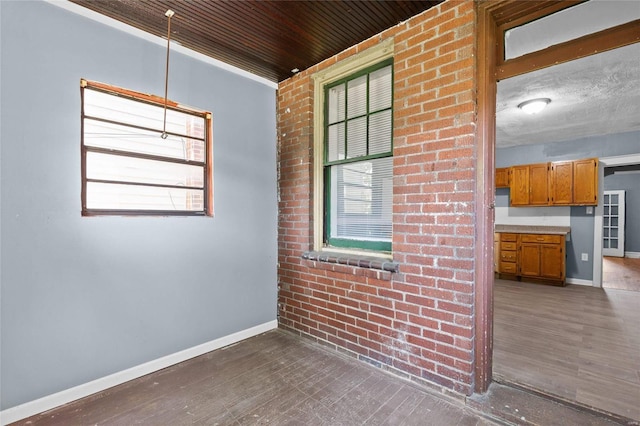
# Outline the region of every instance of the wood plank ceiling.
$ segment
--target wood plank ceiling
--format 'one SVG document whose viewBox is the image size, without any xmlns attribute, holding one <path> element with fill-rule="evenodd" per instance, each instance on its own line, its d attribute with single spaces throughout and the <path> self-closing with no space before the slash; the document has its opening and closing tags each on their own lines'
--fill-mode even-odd
<svg viewBox="0 0 640 426">
<path fill-rule="evenodd" d="M 183 46 L 250 72 L 274 82 L 282 81 L 292 76 L 292 69 L 303 70 L 442 2 L 442 0 L 410 1 L 404 0 L 331 0 L 327 1 L 221 0 L 101 0 L 70 0 L 77 4 L 160 37 L 166 38 L 167 26 L 166 10 L 171 9 L 176 13 L 171 20 L 171 38 Z"/>
</svg>

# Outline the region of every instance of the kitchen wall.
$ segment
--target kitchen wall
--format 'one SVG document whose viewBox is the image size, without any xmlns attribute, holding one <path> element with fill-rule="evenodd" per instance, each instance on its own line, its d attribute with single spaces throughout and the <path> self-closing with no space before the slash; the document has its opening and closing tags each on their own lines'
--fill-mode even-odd
<svg viewBox="0 0 640 426">
<path fill-rule="evenodd" d="M 640 153 L 640 132 L 629 132 L 624 133 L 585 138 L 555 143 L 529 145 L 496 149 L 496 167 L 507 167 L 513 165 L 579 159 L 583 158 L 606 157 L 635 154 Z M 567 277 L 589 281 L 593 279 L 593 248 L 594 218 L 593 214 L 587 215 L 585 206 L 569 207 L 569 217 L 571 229 L 570 240 L 567 244 Z M 497 189 L 496 194 L 496 206 L 508 206 L 509 189 Z M 566 209 L 566 207 L 543 207 L 544 211 L 559 209 Z M 585 262 L 581 260 L 581 253 L 587 253 L 589 260 Z M 518 208 L 508 208 L 512 210 Z"/>
<path fill-rule="evenodd" d="M 626 206 L 625 252 L 631 252 L 640 254 L 640 172 L 632 174 L 614 174 L 604 177 L 604 190 L 625 190 Z"/>
<path fill-rule="evenodd" d="M 147 93 L 163 94 L 166 48 L 43 1 L 1 2 L 0 6 L 1 78 L 1 353 L 1 406 L 3 410 L 256 326 L 276 323 L 276 269 L 277 231 L 275 87 L 173 51 L 171 55 L 169 97 L 177 102 L 213 112 L 215 217 L 80 217 L 80 78 L 91 79 Z M 159 16 L 158 25 L 165 25 L 165 16 Z"/>
</svg>

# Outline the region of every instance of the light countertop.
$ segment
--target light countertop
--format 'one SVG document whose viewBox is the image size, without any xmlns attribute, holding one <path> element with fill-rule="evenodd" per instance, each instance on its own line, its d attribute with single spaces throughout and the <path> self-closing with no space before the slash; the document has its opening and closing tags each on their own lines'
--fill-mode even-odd
<svg viewBox="0 0 640 426">
<path fill-rule="evenodd" d="M 509 225 L 495 224 L 494 232 L 503 233 L 516 233 L 539 234 L 550 234 L 565 235 L 571 232 L 571 228 L 567 226 L 541 226 L 537 225 L 533 226 L 521 225 Z"/>
</svg>

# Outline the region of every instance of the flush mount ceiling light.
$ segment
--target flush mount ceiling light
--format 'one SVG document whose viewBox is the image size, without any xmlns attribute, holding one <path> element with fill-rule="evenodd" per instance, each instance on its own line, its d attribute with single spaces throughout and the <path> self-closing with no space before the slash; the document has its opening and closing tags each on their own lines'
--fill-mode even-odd
<svg viewBox="0 0 640 426">
<path fill-rule="evenodd" d="M 536 98 L 538 99 L 533 99 L 525 101 L 519 104 L 518 108 L 529 114 L 535 114 L 543 110 L 552 100 L 548 98 Z"/>
</svg>

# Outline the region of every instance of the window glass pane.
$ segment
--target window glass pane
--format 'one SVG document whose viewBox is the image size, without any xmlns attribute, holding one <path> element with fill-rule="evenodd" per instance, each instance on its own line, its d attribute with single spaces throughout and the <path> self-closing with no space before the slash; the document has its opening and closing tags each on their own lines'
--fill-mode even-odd
<svg viewBox="0 0 640 426">
<path fill-rule="evenodd" d="M 618 225 L 618 217 L 612 217 L 611 220 L 611 226 L 617 227 Z M 609 219 L 608 217 L 607 220 Z"/>
<path fill-rule="evenodd" d="M 354 158 L 367 155 L 367 132 L 366 125 L 367 121 L 366 117 L 362 117 L 348 121 L 347 128 L 347 158 Z"/>
<path fill-rule="evenodd" d="M 347 118 L 350 118 L 366 114 L 367 110 L 367 76 L 365 75 L 348 82 L 347 114 Z"/>
<path fill-rule="evenodd" d="M 387 110 L 371 115 L 369 121 L 369 155 L 391 152 L 392 132 L 392 117 L 391 110 Z"/>
<path fill-rule="evenodd" d="M 163 131 L 163 122 L 164 108 L 154 105 L 89 89 L 84 89 L 84 111 L 85 115 L 158 130 Z M 203 117 L 199 117 L 168 109 L 166 131 L 196 137 L 204 137 L 205 122 Z"/>
<path fill-rule="evenodd" d="M 604 196 L 604 204 L 609 204 L 609 196 L 610 195 L 606 194 Z"/>
<path fill-rule="evenodd" d="M 382 109 L 391 108 L 392 98 L 392 81 L 391 66 L 388 66 L 370 73 L 370 86 L 369 90 L 370 94 L 370 104 L 369 111 L 372 112 Z"/>
<path fill-rule="evenodd" d="M 611 208 L 611 215 L 613 216 L 617 216 L 618 214 L 618 209 L 619 207 L 615 205 L 612 205 Z"/>
<path fill-rule="evenodd" d="M 338 121 L 344 121 L 345 117 L 345 85 L 338 85 L 340 86 L 333 87 L 329 89 L 328 100 L 328 113 L 329 125 Z"/>
<path fill-rule="evenodd" d="M 391 241 L 392 207 L 392 169 L 393 161 L 391 157 L 370 160 L 333 166 L 331 168 L 331 205 L 330 238 L 352 239 L 366 241 Z"/>
<path fill-rule="evenodd" d="M 616 239 L 611 239 L 609 242 L 609 248 L 616 249 L 618 248 L 618 240 Z"/>
<path fill-rule="evenodd" d="M 163 188 L 133 185 L 111 184 L 87 182 L 87 209 L 124 210 L 176 211 L 202 211 L 204 207 L 204 191 L 175 188 Z"/>
<path fill-rule="evenodd" d="M 205 144 L 203 140 L 194 139 L 169 135 L 166 139 L 162 139 L 159 132 L 155 132 L 137 129 L 127 126 L 107 123 L 89 119 L 84 119 L 84 145 L 89 146 L 139 153 L 203 162 L 205 161 Z"/>
<path fill-rule="evenodd" d="M 618 195 L 616 194 L 612 194 L 611 197 L 611 204 L 617 204 L 619 203 L 618 199 Z"/>
<path fill-rule="evenodd" d="M 88 152 L 86 160 L 86 171 L 88 179 L 105 180 L 177 186 L 204 187 L 204 172 L 202 167 L 158 161 L 100 153 Z"/>
<path fill-rule="evenodd" d="M 333 161 L 345 159 L 345 126 L 344 122 L 331 125 L 328 129 L 328 144 L 327 161 Z"/>
</svg>

